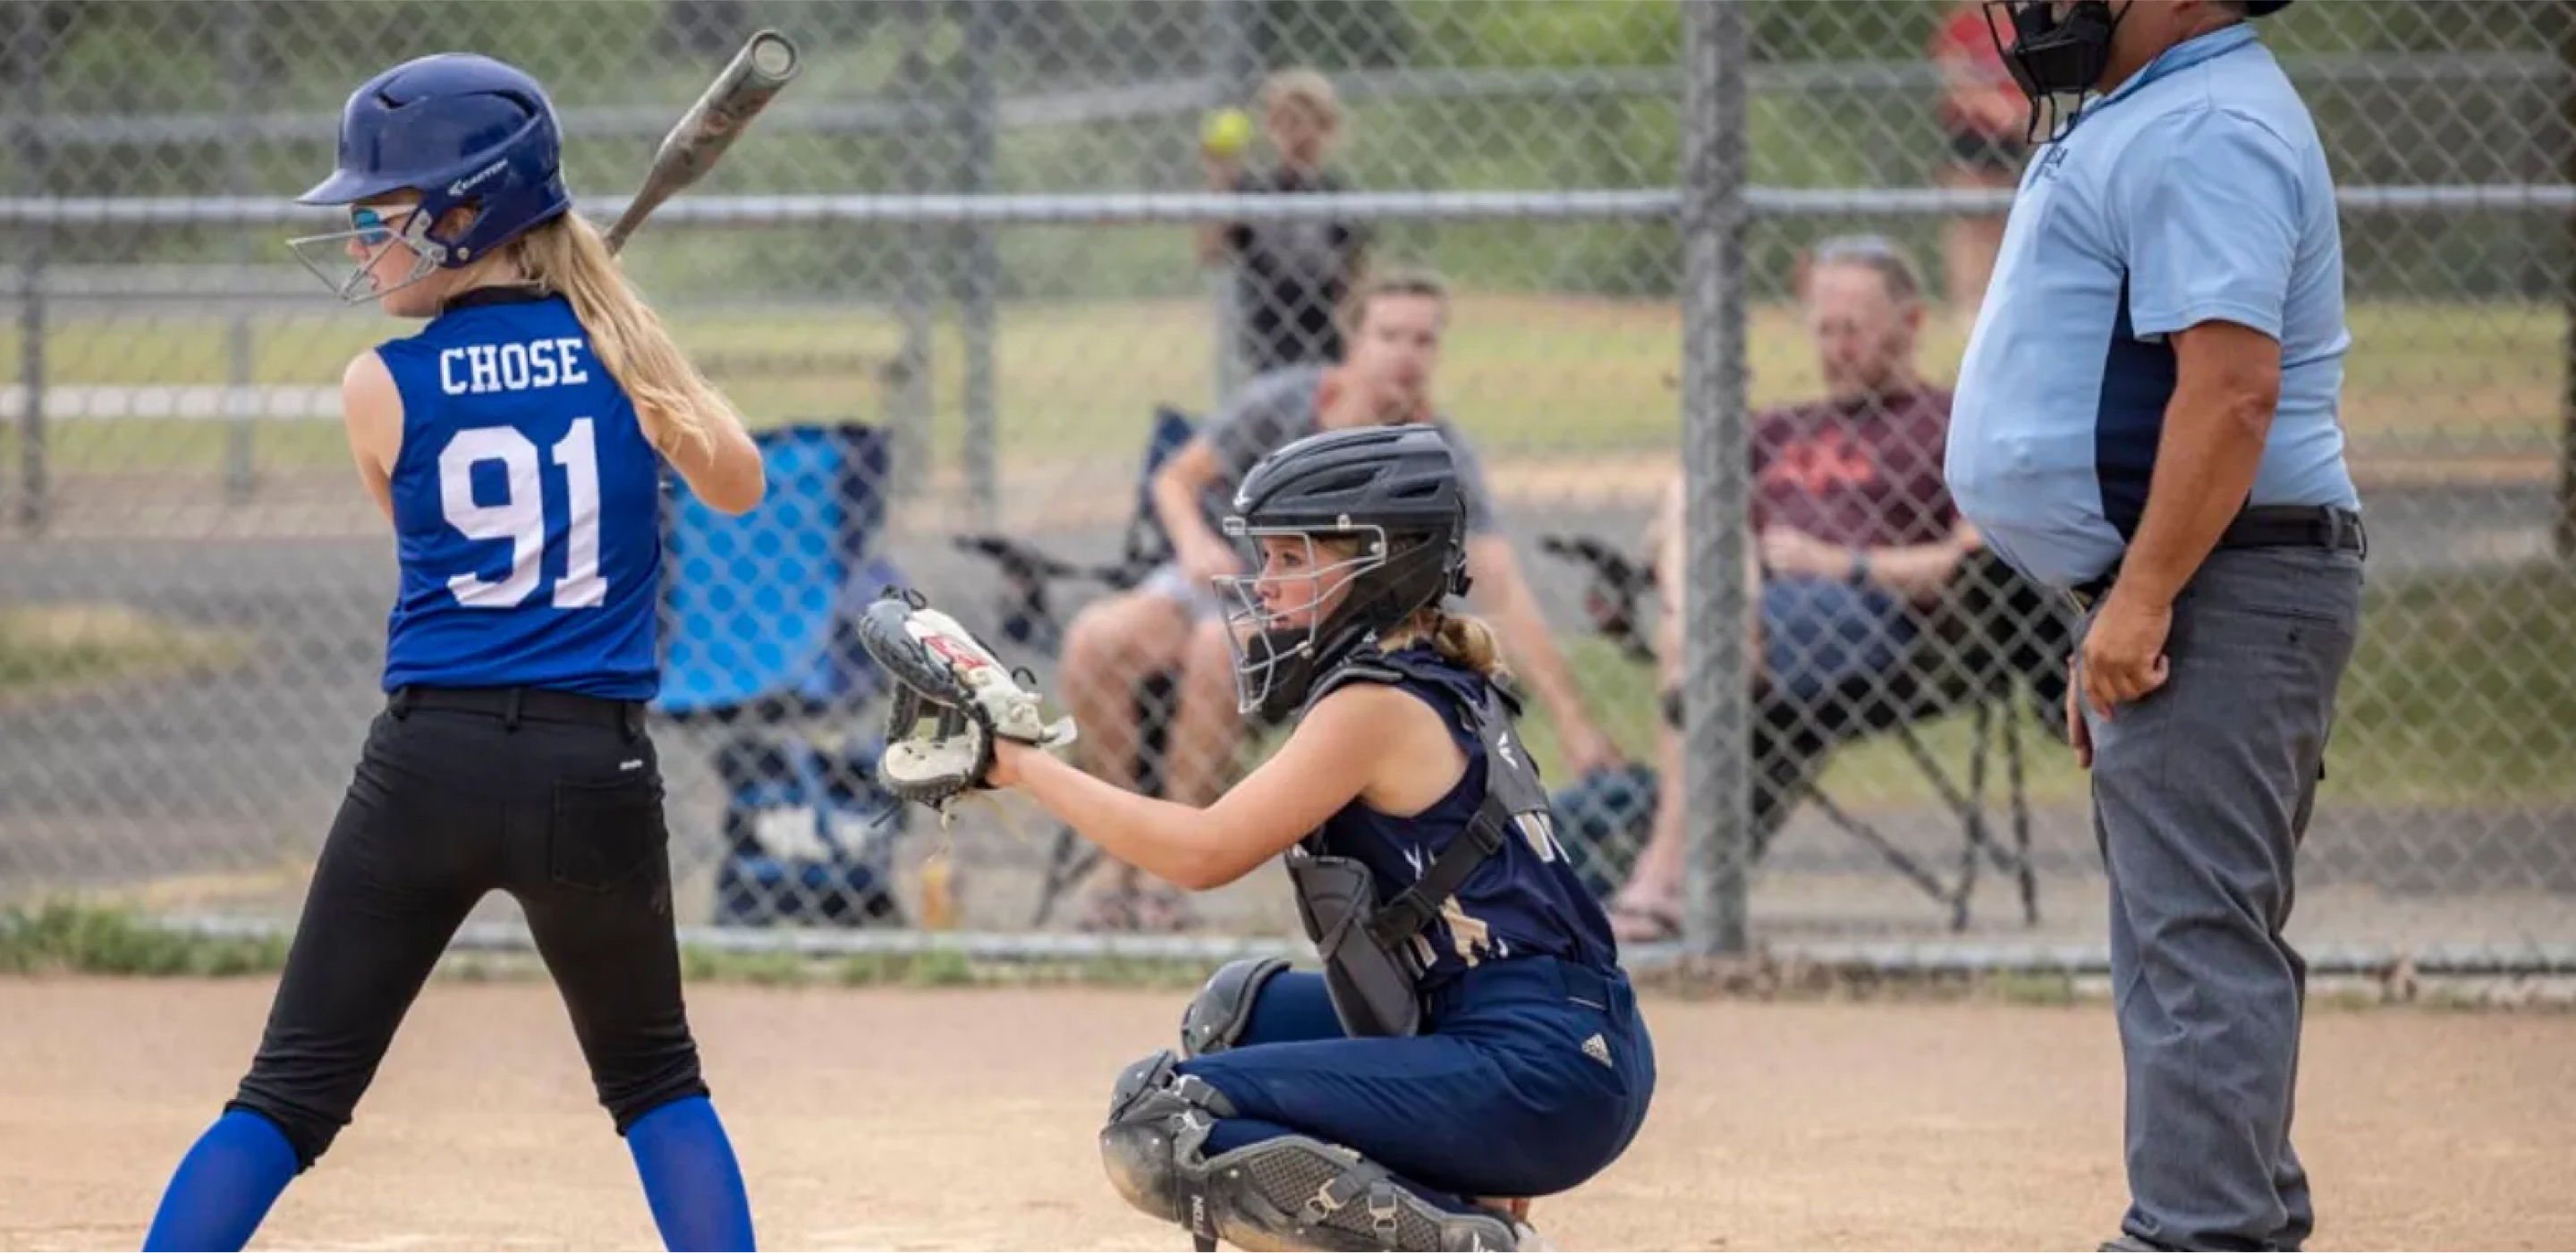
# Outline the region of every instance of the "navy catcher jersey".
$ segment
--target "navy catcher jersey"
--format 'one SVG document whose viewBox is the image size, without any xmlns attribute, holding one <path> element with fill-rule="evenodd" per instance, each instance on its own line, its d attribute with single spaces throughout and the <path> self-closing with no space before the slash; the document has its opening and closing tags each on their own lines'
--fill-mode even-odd
<svg viewBox="0 0 2576 1253">
<path fill-rule="evenodd" d="M 622 388 L 592 353 L 585 330 L 563 297 L 487 289 L 458 298 L 416 335 L 379 345 L 404 405 L 401 447 L 390 477 L 401 584 L 390 616 L 383 686 L 540 687 L 614 699 L 649 700 L 658 690 L 656 622 L 661 557 L 659 460 Z"/>
<path fill-rule="evenodd" d="M 1428 990 L 1483 962 L 1540 954 L 1607 971 L 1616 964 L 1616 944 L 1606 914 L 1582 883 L 1560 843 L 1519 831 L 1494 855 L 1475 868 L 1433 921 L 1416 937 L 1417 955 L 1427 958 L 1422 988 Z M 1488 680 L 1418 645 L 1393 654 L 1411 673 L 1395 685 L 1437 709 L 1466 758 L 1466 768 L 1456 785 L 1429 808 L 1407 818 L 1380 813 L 1357 799 L 1329 818 L 1321 828 L 1321 851 L 1367 864 L 1378 884 L 1382 904 L 1421 879 L 1444 849 L 1461 837 L 1484 800 L 1491 763 L 1467 711 L 1480 706 Z M 1503 742 L 1511 749 L 1520 745 L 1516 732 Z"/>
</svg>

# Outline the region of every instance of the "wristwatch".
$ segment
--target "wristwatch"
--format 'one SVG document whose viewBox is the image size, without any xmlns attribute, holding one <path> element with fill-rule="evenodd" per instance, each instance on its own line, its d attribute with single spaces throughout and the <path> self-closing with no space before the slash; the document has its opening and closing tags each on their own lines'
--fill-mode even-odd
<svg viewBox="0 0 2576 1253">
<path fill-rule="evenodd" d="M 1851 551 L 1851 569 L 1847 581 L 1851 586 L 1862 587 L 1868 585 L 1871 567 L 1868 551 L 1864 548 L 1855 547 Z"/>
</svg>

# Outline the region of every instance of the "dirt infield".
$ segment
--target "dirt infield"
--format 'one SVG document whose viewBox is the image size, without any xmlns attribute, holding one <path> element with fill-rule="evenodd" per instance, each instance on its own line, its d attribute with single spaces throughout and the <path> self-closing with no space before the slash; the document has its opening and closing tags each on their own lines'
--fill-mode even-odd
<svg viewBox="0 0 2576 1253">
<path fill-rule="evenodd" d="M 2122 1203 L 2117 1053 L 2107 1008 L 1967 1004 L 1708 1004 L 1649 999 L 1664 1077 L 1655 1113 L 1629 1156 L 1588 1189 L 1538 1205 L 1541 1230 L 1564 1248 L 2088 1248 L 2111 1230 Z M 765 1247 L 1178 1249 L 1186 1238 L 1127 1209 L 1102 1182 L 1091 1141 L 1116 1068 L 1169 1039 L 1181 993 L 1095 990 L 791 990 L 709 985 L 691 996 L 718 1094 L 748 1171 Z M 321 1166 L 287 1193 L 255 1248 L 659 1248 L 622 1147 L 591 1102 L 560 1005 L 542 983 L 434 983 L 400 1037 L 360 1118 Z M 2564 1248 L 2576 1246 L 2576 1015 L 2319 1009 L 2312 1015 L 2299 1123 L 2322 1203 L 2318 1248 Z M 266 978 L 208 983 L 0 979 L 0 1248 L 136 1247 L 168 1170 L 218 1105 L 253 1048 L 272 984 Z"/>
</svg>

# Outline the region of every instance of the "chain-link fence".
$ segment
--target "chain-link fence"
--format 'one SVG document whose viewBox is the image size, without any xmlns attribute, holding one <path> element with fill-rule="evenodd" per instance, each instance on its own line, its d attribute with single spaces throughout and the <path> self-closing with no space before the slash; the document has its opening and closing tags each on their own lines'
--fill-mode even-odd
<svg viewBox="0 0 2576 1253">
<path fill-rule="evenodd" d="M 776 439 L 772 501 L 740 524 L 673 510 L 663 744 L 683 919 L 721 942 L 900 946 L 959 929 L 999 952 L 1270 943 L 1295 931 L 1283 879 L 1269 872 L 1185 901 L 1098 863 L 1025 800 L 968 805 L 952 828 L 887 806 L 868 784 L 884 706 L 835 615 L 889 577 L 918 587 L 1011 650 L 1084 719 L 1086 766 L 1185 800 L 1211 796 L 1275 745 L 1278 729 L 1237 723 L 1192 587 L 1224 554 L 1158 525 L 1152 483 L 1194 484 L 1167 456 L 1210 421 L 1282 432 L 1394 402 L 1417 361 L 1435 409 L 1473 446 L 1496 516 L 1471 600 L 1504 630 L 1567 841 L 1644 956 L 1681 934 L 1696 838 L 1759 850 L 1699 934 L 1899 961 L 2101 961 L 2103 892 L 2085 790 L 2049 707 L 2067 644 L 2063 611 L 1972 551 L 1913 570 L 1915 607 L 1855 635 L 1703 633 L 1718 666 L 1761 661 L 1766 681 L 1700 679 L 1727 715 L 1674 732 L 1666 698 L 1686 686 L 1662 592 L 1709 553 L 1755 554 L 1793 592 L 1863 548 L 1938 553 L 1953 537 L 1939 473 L 1945 402 L 2021 152 L 1981 15 L 1953 3 L 1352 2 L 905 3 L 18 2 L 0 9 L 10 303 L 0 333 L 0 896 L 112 890 L 164 913 L 286 926 L 374 710 L 394 552 L 336 424 L 338 372 L 355 351 L 413 328 L 331 301 L 279 242 L 318 217 L 290 199 L 331 167 L 336 108 L 355 82 L 402 57 L 459 46 L 502 54 L 547 81 L 568 125 L 570 183 L 601 222 L 714 67 L 762 24 L 800 42 L 802 75 L 711 178 L 644 228 L 625 263 L 698 359 Z M 2373 531 L 2369 612 L 2307 849 L 2295 932 L 2321 960 L 2576 961 L 2576 675 L 2557 647 L 2576 618 L 2569 344 L 2573 25 L 2561 5 L 2347 2 L 2295 7 L 2262 31 L 2311 101 L 2342 182 L 2353 344 L 2343 411 Z M 1353 285 L 1427 269 L 1448 292 L 1348 300 Z M 1745 611 L 1744 587 L 1688 583 L 1711 622 Z M 1436 358 L 1386 348 L 1436 312 Z M 1703 806 L 1658 805 L 1684 772 L 1717 790 Z"/>
</svg>

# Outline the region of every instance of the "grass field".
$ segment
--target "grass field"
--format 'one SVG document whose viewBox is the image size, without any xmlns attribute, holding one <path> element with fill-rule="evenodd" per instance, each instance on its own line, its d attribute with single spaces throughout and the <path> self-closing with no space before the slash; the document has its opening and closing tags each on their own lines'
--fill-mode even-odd
<svg viewBox="0 0 2576 1253">
<path fill-rule="evenodd" d="M 1469 294 L 1458 303 L 1439 386 L 1443 400 L 1493 456 L 1530 459 L 1671 447 L 1679 429 L 1680 316 L 1673 303 Z M 2560 397 L 2563 317 L 2542 306 L 2371 304 L 2353 310 L 2345 418 L 2365 464 L 2397 473 L 2427 455 L 2546 462 Z M 1210 330 L 1204 304 L 1188 301 L 1013 304 L 1002 311 L 996 348 L 998 441 L 1005 466 L 1128 451 L 1157 403 L 1204 411 L 1211 406 Z M 901 329 L 884 311 L 695 312 L 679 309 L 671 318 L 686 346 L 706 360 L 758 423 L 811 418 L 886 418 L 880 386 L 864 365 L 893 358 Z M 45 373 L 51 386 L 221 386 L 230 380 L 229 326 L 216 319 L 58 320 L 45 335 Z M 221 423 L 150 419 L 88 420 L 63 419 L 49 435 L 51 464 L 63 471 L 213 471 L 223 465 L 228 432 Z M 348 356 L 399 326 L 362 310 L 259 320 L 252 329 L 249 380 L 265 386 L 333 387 Z M 1816 364 L 1792 310 L 1775 306 L 1757 310 L 1749 354 L 1755 403 L 1785 402 L 1815 390 Z M 337 466 L 346 454 L 332 423 L 288 420 L 253 423 L 256 464 L 271 470 Z M 933 441 L 944 461 L 962 444 L 965 412 L 962 340 L 953 322 L 941 323 L 932 340 Z M 1921 357 L 1928 375 L 1947 381 L 1964 340 L 1964 328 L 1938 319 L 1928 328 Z M 19 326 L 0 326 L 0 381 L 15 384 L 22 363 Z M 16 460 L 14 423 L 0 434 L 0 458 Z"/>
<path fill-rule="evenodd" d="M 225 634 L 188 628 L 152 618 L 120 605 L 79 605 L 12 606 L 0 601 L 0 709 L 63 693 L 91 690 L 103 684 L 154 679 L 230 664 L 248 653 L 247 642 Z"/>
<path fill-rule="evenodd" d="M 2576 587 L 2546 575 L 2482 576 L 2373 586 L 2370 619 L 2337 736 L 2335 794 L 2389 804 L 2505 806 L 2543 798 L 2563 806 L 2576 786 L 2576 688 L 2545 627 L 2576 620 Z M 1531 464 L 1670 447 L 1678 425 L 1679 314 L 1668 304 L 1472 295 L 1459 301 L 1441 387 L 1447 402 L 1493 454 Z M 2546 471 L 2560 388 L 2562 317 L 2542 307 L 2378 305 L 2356 308 L 2346 410 L 2356 440 L 2399 468 L 2494 445 Z M 1206 404 L 1209 341 L 1201 305 L 1178 301 L 1008 306 L 1000 326 L 998 396 L 1005 463 L 1132 455 L 1143 417 L 1156 403 Z M 877 414 L 877 385 L 851 363 L 892 356 L 899 328 L 879 311 L 721 315 L 683 311 L 674 321 L 690 349 L 716 363 L 757 420 Z M 48 379 L 59 385 L 208 385 L 226 380 L 226 327 L 212 321 L 107 322 L 58 322 L 46 339 Z M 57 470 L 220 473 L 226 429 L 213 422 L 68 420 L 54 430 L 49 455 Z M 363 311 L 263 322 L 253 341 L 253 379 L 265 385 L 319 385 L 389 324 Z M 1641 760 L 1651 752 L 1653 705 L 1647 676 L 1606 646 L 1585 640 L 1573 654 L 1615 737 Z M 1934 794 L 1892 740 L 1853 746 L 1827 779 L 1849 803 L 1928 804 Z M 1767 307 L 1757 316 L 1751 357 L 1756 401 L 1781 401 L 1813 390 L 1816 369 L 1789 310 Z M 343 468 L 347 454 L 333 422 L 263 422 L 255 433 L 264 468 Z M 933 347 L 939 446 L 953 449 L 961 428 L 960 338 L 944 324 Z M 2041 802 L 2081 800 L 2086 780 L 2052 741 L 2032 745 L 2031 792 Z M 1931 747 L 1947 761 L 1965 762 L 1969 724 L 1957 717 L 1928 728 Z M 1923 352 L 1937 379 L 1957 354 L 1961 328 L 1936 322 Z M 20 365 L 15 324 L 0 328 L 0 369 Z M 0 424 L 0 465 L 15 465 L 17 428 Z M 50 679 L 74 669 L 48 661 L 20 670 Z M 786 365 L 751 373 L 734 367 L 764 355 Z M 1543 711 L 1533 709 L 1535 741 L 1549 740 Z"/>
</svg>

